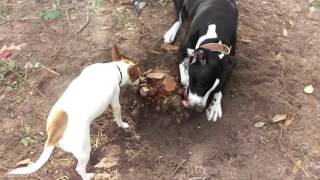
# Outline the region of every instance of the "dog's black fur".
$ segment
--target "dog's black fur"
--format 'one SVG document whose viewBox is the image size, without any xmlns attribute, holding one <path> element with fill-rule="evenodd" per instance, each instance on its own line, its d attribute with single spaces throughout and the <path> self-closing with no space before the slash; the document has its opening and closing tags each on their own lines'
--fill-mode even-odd
<svg viewBox="0 0 320 180">
<path fill-rule="evenodd" d="M 182 22 L 187 19 L 191 22 L 186 36 L 179 49 L 179 64 L 184 63 L 190 64 L 188 74 L 189 72 L 189 91 L 203 97 L 212 86 L 217 78 L 221 81 L 209 97 L 212 97 L 213 94 L 222 90 L 235 64 L 236 60 L 233 56 L 235 55 L 237 27 L 238 13 L 235 0 L 174 0 L 174 3 L 176 11 L 176 21 L 178 21 L 181 15 Z M 200 44 L 200 46 L 207 43 L 216 43 L 220 41 L 227 46 L 232 47 L 230 54 L 225 56 L 221 59 L 217 56 L 221 53 L 201 48 L 194 49 L 200 37 L 206 34 L 208 29 L 208 25 L 212 24 L 216 24 L 216 32 L 218 37 L 213 39 L 207 39 Z M 195 51 L 189 62 L 183 62 L 188 55 L 188 48 L 196 50 Z M 209 98 L 206 104 L 208 105 L 212 98 Z"/>
</svg>

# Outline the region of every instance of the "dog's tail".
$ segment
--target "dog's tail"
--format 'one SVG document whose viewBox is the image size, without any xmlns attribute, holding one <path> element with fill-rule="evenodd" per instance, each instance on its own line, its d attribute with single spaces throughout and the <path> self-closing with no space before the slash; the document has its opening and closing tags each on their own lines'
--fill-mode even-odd
<svg viewBox="0 0 320 180">
<path fill-rule="evenodd" d="M 31 166 L 26 167 L 18 168 L 11 171 L 7 174 L 27 174 L 32 173 L 39 169 L 40 168 L 46 163 L 50 156 L 54 148 L 54 145 L 49 145 L 44 148 L 44 150 L 39 158 L 35 163 L 30 165 Z"/>
<path fill-rule="evenodd" d="M 49 115 L 49 116 L 46 129 L 47 131 L 48 137 L 43 151 L 39 159 L 33 164 L 27 167 L 18 168 L 11 171 L 7 174 L 28 174 L 34 172 L 43 166 L 48 160 L 53 151 L 54 147 L 63 136 L 64 132 L 65 129 L 67 125 L 67 121 L 68 117 L 66 112 L 62 110 L 58 111 L 56 111 Z"/>
</svg>

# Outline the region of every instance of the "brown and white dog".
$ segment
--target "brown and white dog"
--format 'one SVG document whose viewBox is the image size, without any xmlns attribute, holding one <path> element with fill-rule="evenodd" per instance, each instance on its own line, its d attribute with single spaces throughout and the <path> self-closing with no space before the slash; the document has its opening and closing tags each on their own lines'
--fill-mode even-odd
<svg viewBox="0 0 320 180">
<path fill-rule="evenodd" d="M 107 63 L 99 63 L 91 65 L 85 68 L 77 78 L 73 80 L 66 90 L 50 111 L 47 121 L 46 130 L 48 135 L 43 152 L 38 160 L 33 164 L 27 167 L 19 168 L 10 171 L 9 174 L 26 174 L 34 172 L 43 166 L 50 156 L 55 146 L 73 154 L 78 161 L 76 170 L 84 180 L 90 180 L 95 174 L 86 172 L 86 168 L 90 155 L 91 148 L 90 141 L 90 124 L 94 119 L 98 117 L 111 105 L 116 123 L 119 127 L 128 128 L 128 124 L 122 121 L 121 114 L 121 109 L 119 101 L 120 87 L 127 84 L 135 84 L 138 80 L 140 73 L 138 66 L 120 54 L 116 45 L 112 49 L 112 54 L 113 62 Z"/>
</svg>

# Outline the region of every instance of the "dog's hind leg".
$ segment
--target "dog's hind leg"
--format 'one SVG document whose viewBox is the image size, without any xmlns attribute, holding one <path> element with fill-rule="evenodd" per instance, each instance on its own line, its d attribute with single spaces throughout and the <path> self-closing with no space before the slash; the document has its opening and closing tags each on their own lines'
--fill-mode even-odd
<svg viewBox="0 0 320 180">
<path fill-rule="evenodd" d="M 117 90 L 113 97 L 111 104 L 113 113 L 115 119 L 114 119 L 119 127 L 121 127 L 125 129 L 129 127 L 129 124 L 125 122 L 122 121 L 121 112 L 121 107 L 119 101 L 120 90 Z"/>
<path fill-rule="evenodd" d="M 90 131 L 88 126 L 87 132 L 80 146 L 75 146 L 76 150 L 76 152 L 73 152 L 73 155 L 77 158 L 78 162 L 76 168 L 76 170 L 83 180 L 89 180 L 93 178 L 94 177 L 94 173 L 87 173 L 86 170 L 87 164 L 89 160 L 90 156 L 91 149 L 90 140 Z"/>
<path fill-rule="evenodd" d="M 184 1 L 182 0 L 175 0 L 174 3 L 176 11 L 176 18 L 174 23 L 168 31 L 164 34 L 163 38 L 165 43 L 170 43 L 174 42 L 174 41 L 179 30 L 183 22 L 183 20 L 185 17 L 185 11 L 183 7 L 184 5 Z"/>
</svg>

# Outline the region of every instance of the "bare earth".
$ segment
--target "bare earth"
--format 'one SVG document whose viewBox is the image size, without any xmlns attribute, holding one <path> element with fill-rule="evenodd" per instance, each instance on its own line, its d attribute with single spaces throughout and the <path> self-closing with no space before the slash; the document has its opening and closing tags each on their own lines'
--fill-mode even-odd
<svg viewBox="0 0 320 180">
<path fill-rule="evenodd" d="M 173 113 L 157 111 L 157 107 L 140 98 L 136 92 L 129 89 L 123 89 L 121 97 L 124 120 L 132 126 L 127 131 L 117 127 L 109 110 L 91 125 L 92 151 L 88 171 L 96 173 L 95 179 L 144 179 L 245 179 L 286 179 L 320 179 L 320 91 L 320 27 L 320 22 L 307 17 L 308 8 L 307 1 L 281 0 L 264 1 L 250 0 L 239 0 L 238 5 L 240 12 L 237 51 L 238 63 L 225 90 L 223 98 L 223 118 L 214 123 L 208 122 L 204 115 L 191 113 L 189 118 L 181 119 Z M 76 161 L 71 155 L 58 149 L 42 169 L 28 176 L 6 176 L 6 172 L 14 167 L 17 162 L 29 158 L 34 162 L 42 152 L 45 139 L 45 122 L 49 110 L 73 78 L 87 65 L 98 62 L 109 62 L 111 58 L 110 51 L 112 44 L 117 43 L 125 54 L 141 64 L 143 70 L 160 67 L 168 69 L 177 76 L 177 52 L 172 53 L 160 48 L 162 36 L 171 25 L 174 19 L 173 3 L 163 6 L 156 0 L 149 0 L 139 17 L 134 16 L 130 9 L 131 5 L 124 5 L 125 9 L 123 22 L 116 11 L 120 4 L 111 5 L 109 1 L 102 1 L 90 10 L 88 26 L 80 33 L 76 33 L 86 22 L 87 11 L 85 1 L 60 0 L 60 10 L 63 16 L 59 20 L 45 21 L 38 18 L 41 11 L 49 10 L 55 1 L 28 1 L 6 0 L 0 2 L 7 5 L 8 9 L 0 18 L 0 48 L 4 45 L 28 43 L 22 51 L 12 51 L 11 59 L 17 63 L 19 72 L 27 81 L 20 79 L 17 86 L 10 92 L 0 91 L 0 179 L 81 179 L 75 171 Z M 282 123 L 271 123 L 272 118 L 278 114 L 287 114 L 289 119 L 293 118 L 292 124 L 286 126 Z M 56 71 L 60 76 L 41 67 L 27 70 L 24 67 L 27 62 L 37 63 Z M 28 135 L 34 141 L 27 146 L 21 145 L 20 140 Z M 312 94 L 303 93 L 304 87 L 311 84 L 316 88 Z M 267 122 L 261 129 L 253 126 L 258 122 Z M 26 132 L 26 127 L 31 127 L 31 132 Z M 42 92 L 44 97 L 40 96 L 36 89 Z"/>
</svg>

